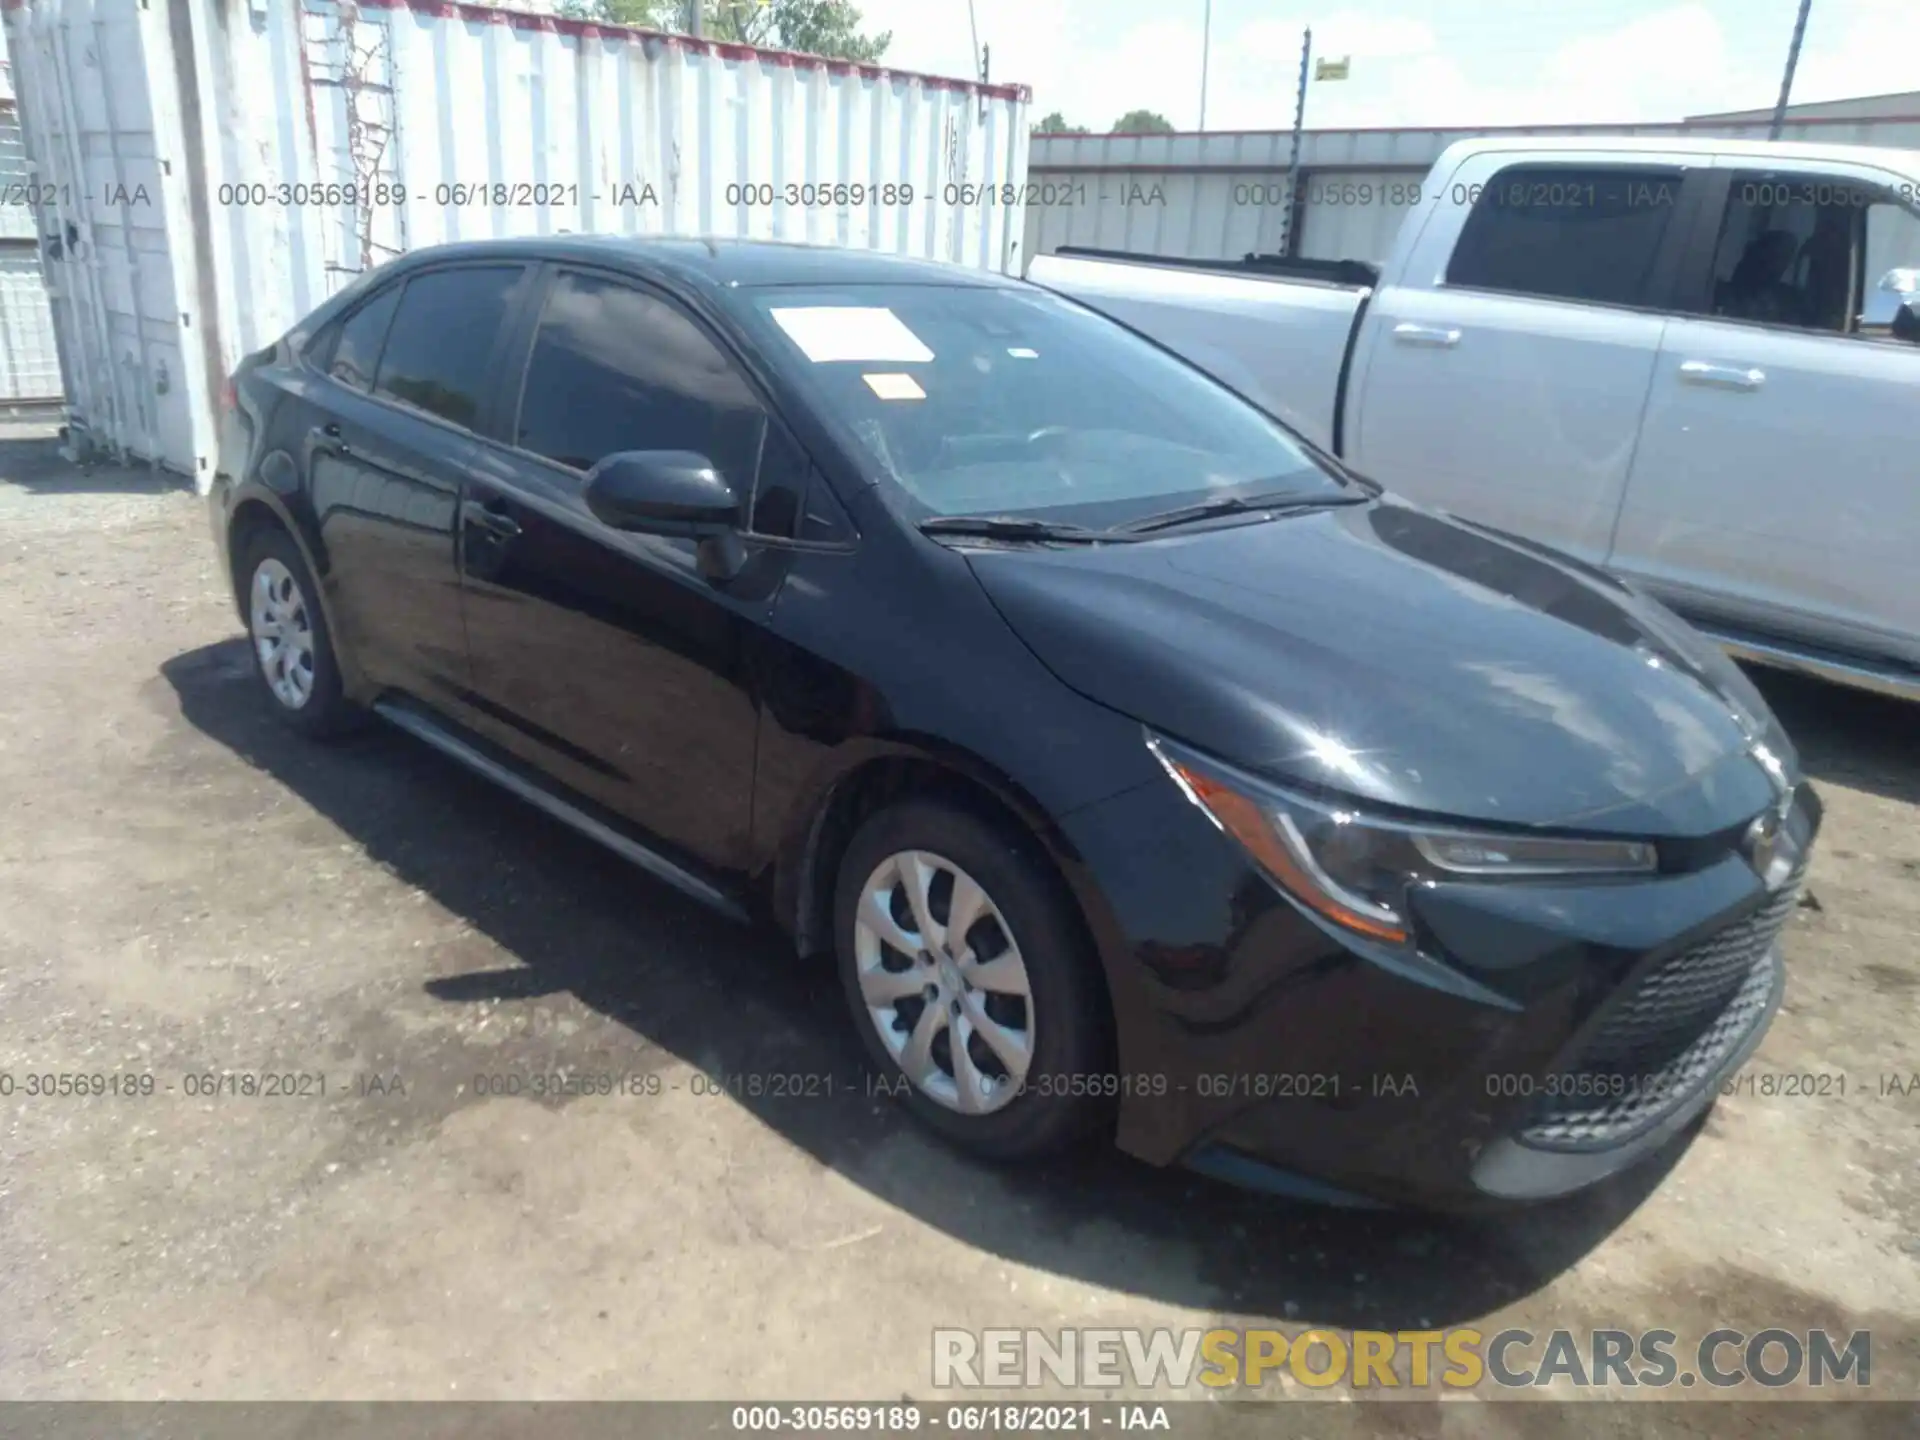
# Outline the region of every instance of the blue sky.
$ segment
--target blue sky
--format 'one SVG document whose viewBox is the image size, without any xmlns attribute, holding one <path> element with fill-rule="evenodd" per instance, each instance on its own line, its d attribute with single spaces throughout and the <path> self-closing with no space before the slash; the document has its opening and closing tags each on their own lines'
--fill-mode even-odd
<svg viewBox="0 0 1920 1440">
<path fill-rule="evenodd" d="M 1353 57 L 1350 80 L 1313 84 L 1308 99 L 1308 127 L 1409 126 L 1672 120 L 1689 113 L 1769 106 L 1775 98 L 1798 0 L 1378 0 L 1333 0 L 1319 5 L 1291 0 L 1213 0 L 1208 129 L 1289 128 L 1302 26 L 1312 24 L 1316 55 Z M 1198 126 L 1203 0 L 974 0 L 981 40 L 991 46 L 994 78 L 1031 84 L 1036 116 L 1059 108 L 1070 121 L 1104 132 L 1121 113 L 1137 106 L 1158 110 L 1183 130 Z M 1920 88 L 1920 0 L 1815 0 L 1793 98 L 1801 102 Z M 895 32 L 888 60 L 903 67 L 949 74 L 968 73 L 968 0 L 859 0 L 870 27 Z"/>
</svg>

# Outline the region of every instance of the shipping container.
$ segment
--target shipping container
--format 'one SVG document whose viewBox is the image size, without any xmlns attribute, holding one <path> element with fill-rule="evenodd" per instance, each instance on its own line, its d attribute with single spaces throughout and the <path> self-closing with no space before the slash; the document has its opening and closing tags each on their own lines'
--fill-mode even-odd
<svg viewBox="0 0 1920 1440">
<path fill-rule="evenodd" d="M 1418 202 L 1420 184 L 1445 147 L 1458 140 L 1493 135 L 1767 138 L 1771 117 L 1716 117 L 1661 124 L 1495 128 L 1308 130 L 1301 135 L 1296 188 L 1287 185 L 1294 138 L 1289 131 L 1210 132 L 1166 135 L 1036 135 L 1032 143 L 1025 255 L 1051 253 L 1065 245 L 1094 246 L 1200 259 L 1237 258 L 1251 252 L 1286 252 L 1309 257 L 1384 261 L 1404 217 Z M 1791 111 L 1781 139 L 1920 149 L 1920 119 L 1907 96 L 1894 97 L 1897 114 L 1825 113 L 1838 107 L 1809 106 L 1810 116 Z M 1878 247 L 1888 254 L 1906 254 L 1905 237 Z M 1289 196 L 1297 194 L 1297 207 L 1288 215 Z"/>
<path fill-rule="evenodd" d="M 231 367 L 362 272 L 401 252 L 442 241 L 541 233 L 692 234 L 852 246 L 1004 271 L 1021 267 L 1028 91 L 440 0 L 3 0 L 30 161 L 71 423 L 79 441 L 210 479 L 215 439 L 214 398 Z"/>
</svg>

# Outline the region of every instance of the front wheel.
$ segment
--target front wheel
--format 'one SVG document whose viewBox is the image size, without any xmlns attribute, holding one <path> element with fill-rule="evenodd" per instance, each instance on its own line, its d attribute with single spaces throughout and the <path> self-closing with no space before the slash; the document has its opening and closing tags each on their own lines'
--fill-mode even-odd
<svg viewBox="0 0 1920 1440">
<path fill-rule="evenodd" d="M 992 1159 L 1020 1158 L 1062 1150 L 1100 1125 L 1108 1108 L 1097 1079 L 1105 1069 L 1107 1008 L 1095 961 L 1076 917 L 1030 842 L 961 808 L 916 800 L 881 811 L 860 827 L 842 862 L 835 903 L 837 950 L 846 996 L 873 1063 L 921 1121 L 967 1150 Z"/>
</svg>

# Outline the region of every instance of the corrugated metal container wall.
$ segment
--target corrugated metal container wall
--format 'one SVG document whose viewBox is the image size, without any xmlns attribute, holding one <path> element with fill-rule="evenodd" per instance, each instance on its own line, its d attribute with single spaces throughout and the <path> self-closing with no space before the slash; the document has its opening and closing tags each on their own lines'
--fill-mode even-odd
<svg viewBox="0 0 1920 1440">
<path fill-rule="evenodd" d="M 1192 258 L 1223 258 L 1281 250 L 1292 134 L 1262 131 L 1142 136 L 1036 136 L 1033 141 L 1025 255 L 1050 253 L 1065 245 L 1135 250 Z M 1705 136 L 1734 139 L 1766 139 L 1769 124 L 1764 122 L 1570 126 L 1529 129 L 1400 129 L 1303 132 L 1299 164 L 1301 199 L 1294 253 L 1313 258 L 1385 259 L 1418 186 L 1449 143 L 1478 136 Z M 1920 116 L 1791 120 L 1783 129 L 1782 139 L 1920 149 Z"/>
<path fill-rule="evenodd" d="M 1261 196 L 1284 193 L 1284 177 L 1263 185 L 1262 178 L 1206 172 L 1093 172 L 1049 177 L 1030 182 L 1025 255 L 1050 253 L 1065 245 L 1131 250 L 1180 257 L 1215 258 L 1277 248 L 1284 216 L 1279 203 L 1266 204 Z"/>
<path fill-rule="evenodd" d="M 1379 260 L 1387 254 L 1405 218 L 1419 205 L 1426 171 L 1381 169 L 1352 171 L 1326 170 L 1312 172 L 1304 178 L 1304 193 L 1298 254 L 1306 258 Z"/>
<path fill-rule="evenodd" d="M 75 421 L 103 443 L 209 479 L 215 431 L 211 397 L 230 368 L 358 274 L 399 252 L 447 240 L 563 232 L 737 236 L 847 245 L 1001 270 L 1018 268 L 1022 206 L 970 203 L 985 186 L 1022 188 L 1028 152 L 1025 88 L 976 84 L 435 0 L 235 0 L 219 5 L 174 0 L 6 0 L 30 148 L 45 180 L 64 180 L 47 228 L 69 238 L 49 255 Z"/>
</svg>

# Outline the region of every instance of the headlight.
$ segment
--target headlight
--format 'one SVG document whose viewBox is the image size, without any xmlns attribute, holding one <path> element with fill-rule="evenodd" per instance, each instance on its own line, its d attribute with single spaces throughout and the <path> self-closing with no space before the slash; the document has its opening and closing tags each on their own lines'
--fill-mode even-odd
<svg viewBox="0 0 1920 1440">
<path fill-rule="evenodd" d="M 1449 878 L 1493 879 L 1644 874 L 1657 869 L 1658 855 L 1653 845 L 1636 841 L 1572 838 L 1420 825 L 1368 817 L 1350 804 L 1308 799 L 1231 772 L 1156 736 L 1148 746 L 1181 789 L 1219 828 L 1236 840 L 1291 899 L 1333 924 L 1376 941 L 1405 945 L 1411 936 L 1405 895 L 1411 885 Z"/>
</svg>

